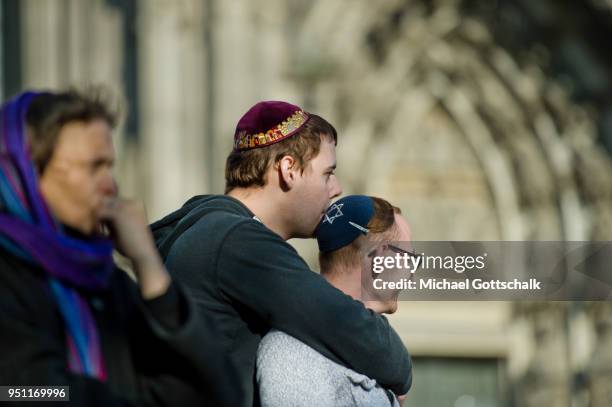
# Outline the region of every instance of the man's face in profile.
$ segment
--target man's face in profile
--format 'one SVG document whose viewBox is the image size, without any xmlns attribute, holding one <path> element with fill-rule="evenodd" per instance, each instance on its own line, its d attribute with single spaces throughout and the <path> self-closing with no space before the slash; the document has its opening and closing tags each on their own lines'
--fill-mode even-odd
<svg viewBox="0 0 612 407">
<path fill-rule="evenodd" d="M 365 256 L 365 262 L 362 270 L 362 286 L 370 307 L 374 303 L 376 303 L 375 308 L 377 312 L 386 313 L 395 313 L 398 307 L 397 302 L 401 290 L 397 289 L 374 289 L 373 283 L 375 279 L 380 279 L 385 282 L 398 282 L 405 278 L 410 278 L 412 275 L 409 269 L 392 267 L 386 268 L 382 272 L 378 273 L 374 272 L 374 258 L 377 257 L 380 259 L 389 258 L 395 259 L 397 255 L 402 256 L 407 253 L 412 251 L 411 244 L 411 230 L 405 218 L 400 214 L 394 214 L 394 234 L 392 243 L 387 240 L 377 243 L 373 247 Z"/>
<path fill-rule="evenodd" d="M 43 195 L 54 215 L 63 223 L 88 235 L 95 233 L 100 226 L 99 217 L 99 212 L 105 201 L 116 196 L 117 190 L 112 171 L 114 160 L 114 152 L 110 126 L 105 120 L 97 119 L 89 122 L 74 121 L 68 123 L 62 127 L 58 135 L 58 139 L 51 158 L 40 178 L 40 187 Z"/>
<path fill-rule="evenodd" d="M 296 237 L 301 237 L 305 238 L 313 236 L 314 231 L 329 207 L 331 200 L 341 194 L 341 187 L 335 175 L 336 161 L 336 157 L 335 144 L 331 137 L 321 137 L 321 141 L 320 150 L 317 156 L 312 159 L 299 177 L 299 183 L 297 183 L 294 197 L 296 221 L 298 231 Z"/>
</svg>

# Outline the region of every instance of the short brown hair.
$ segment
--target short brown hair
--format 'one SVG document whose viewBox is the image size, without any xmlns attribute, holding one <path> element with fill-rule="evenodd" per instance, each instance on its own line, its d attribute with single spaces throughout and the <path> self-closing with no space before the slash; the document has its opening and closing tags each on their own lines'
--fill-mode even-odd
<svg viewBox="0 0 612 407">
<path fill-rule="evenodd" d="M 235 188 L 240 187 L 264 186 L 266 182 L 265 176 L 269 167 L 288 155 L 294 158 L 299 170 L 304 171 L 309 161 L 318 155 L 322 137 L 331 137 L 337 144 L 337 132 L 331 124 L 319 116 L 311 114 L 309 119 L 297 133 L 286 139 L 274 144 L 265 147 L 252 149 L 244 151 L 232 151 L 226 160 L 225 177 L 226 181 L 225 194 Z"/>
<path fill-rule="evenodd" d="M 322 274 L 328 274 L 334 271 L 338 266 L 349 267 L 353 266 L 358 260 L 360 252 L 365 249 L 365 244 L 378 241 L 387 240 L 392 240 L 396 235 L 395 218 L 395 214 L 401 214 L 401 209 L 394 206 L 384 199 L 376 197 L 369 197 L 373 200 L 374 206 L 374 213 L 367 225 L 369 231 L 368 235 L 359 237 L 349 244 L 337 250 L 329 252 L 319 252 L 319 258 L 320 270 Z"/>
<path fill-rule="evenodd" d="M 83 93 L 74 90 L 58 93 L 44 93 L 37 96 L 31 101 L 26 114 L 26 122 L 29 128 L 30 138 L 30 152 L 31 158 L 39 174 L 43 173 L 53 154 L 61 128 L 71 122 L 90 122 L 96 119 L 103 119 L 113 128 L 116 124 L 118 113 L 110 108 L 105 91 L 99 87 Z"/>
</svg>

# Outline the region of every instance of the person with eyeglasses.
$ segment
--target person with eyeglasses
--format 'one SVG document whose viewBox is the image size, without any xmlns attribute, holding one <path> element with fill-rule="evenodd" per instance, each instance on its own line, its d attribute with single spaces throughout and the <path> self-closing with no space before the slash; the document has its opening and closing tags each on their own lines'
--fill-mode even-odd
<svg viewBox="0 0 612 407">
<path fill-rule="evenodd" d="M 362 302 L 366 307 L 379 314 L 392 313 L 397 310 L 397 292 L 386 292 L 374 295 L 363 285 L 369 285 L 374 277 L 367 272 L 373 254 L 395 253 L 397 249 L 404 253 L 412 253 L 388 242 L 400 242 L 407 244 L 411 239 L 411 230 L 400 209 L 381 198 L 359 195 L 352 195 L 340 199 L 329 207 L 315 232 L 319 248 L 320 274 L 332 285 L 354 300 Z M 262 406 L 399 406 L 406 395 L 396 395 L 380 386 L 375 380 L 332 361 L 304 343 L 284 332 L 272 330 L 264 337 L 259 346 L 257 358 L 257 379 Z M 385 365 L 384 360 L 371 362 Z"/>
</svg>

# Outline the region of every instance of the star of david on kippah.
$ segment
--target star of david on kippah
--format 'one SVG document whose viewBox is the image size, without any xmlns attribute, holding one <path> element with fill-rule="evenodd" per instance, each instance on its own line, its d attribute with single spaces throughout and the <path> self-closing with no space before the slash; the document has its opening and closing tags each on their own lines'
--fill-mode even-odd
<svg viewBox="0 0 612 407">
<path fill-rule="evenodd" d="M 351 195 L 340 199 L 331 205 L 324 214 L 314 233 L 319 246 L 319 250 L 323 253 L 334 251 L 349 244 L 362 235 L 368 234 L 369 230 L 367 227 L 374 214 L 374 202 L 371 197 L 363 195 Z"/>
<path fill-rule="evenodd" d="M 324 218 L 323 223 L 327 222 L 333 225 L 333 221 L 337 218 L 343 216 L 341 209 L 344 204 L 333 204 L 328 210 L 325 215 L 325 220 Z"/>
</svg>

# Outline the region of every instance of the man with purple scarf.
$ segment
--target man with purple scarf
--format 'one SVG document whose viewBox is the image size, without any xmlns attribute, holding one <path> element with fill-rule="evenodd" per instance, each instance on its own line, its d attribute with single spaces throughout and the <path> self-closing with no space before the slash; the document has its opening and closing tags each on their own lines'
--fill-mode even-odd
<svg viewBox="0 0 612 407">
<path fill-rule="evenodd" d="M 112 171 L 114 156 L 111 132 L 116 117 L 98 97 L 75 93 L 27 93 L 19 95 L 4 105 L 0 114 L 0 386 L 69 386 L 71 406 L 152 405 L 233 405 L 241 393 L 218 372 L 228 372 L 228 363 L 210 339 L 215 335 L 211 325 L 197 310 L 178 284 L 172 281 L 157 253 L 142 207 L 138 202 L 119 199 Z M 131 260 L 137 284 L 115 266 L 112 256 L 113 248 Z"/>
</svg>

